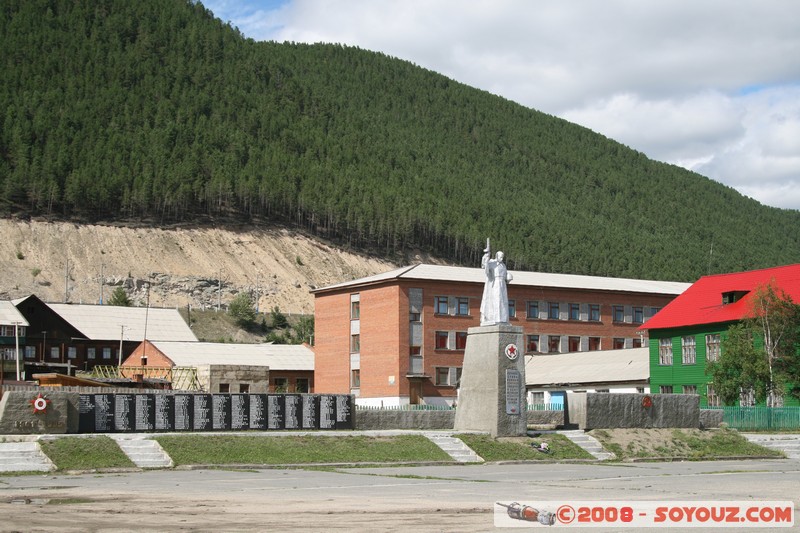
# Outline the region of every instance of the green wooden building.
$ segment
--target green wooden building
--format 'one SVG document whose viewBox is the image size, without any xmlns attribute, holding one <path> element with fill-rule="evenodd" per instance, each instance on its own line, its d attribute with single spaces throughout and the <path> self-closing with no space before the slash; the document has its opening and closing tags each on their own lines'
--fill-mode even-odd
<svg viewBox="0 0 800 533">
<path fill-rule="evenodd" d="M 700 407 L 721 406 L 720 400 L 714 392 L 710 377 L 706 372 L 706 363 L 719 357 L 721 350 L 721 341 L 725 338 L 728 328 L 745 318 L 750 308 L 750 300 L 756 288 L 771 283 L 782 289 L 796 302 L 800 302 L 800 263 L 775 268 L 703 277 L 644 324 L 642 330 L 647 330 L 649 335 L 650 393 L 683 393 L 700 395 Z M 800 405 L 796 398 L 784 395 L 785 406 Z"/>
</svg>

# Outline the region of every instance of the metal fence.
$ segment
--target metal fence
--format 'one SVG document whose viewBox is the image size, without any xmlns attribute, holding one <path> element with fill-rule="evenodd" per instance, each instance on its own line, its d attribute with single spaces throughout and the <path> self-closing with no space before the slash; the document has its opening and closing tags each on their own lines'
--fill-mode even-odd
<svg viewBox="0 0 800 533">
<path fill-rule="evenodd" d="M 800 407 L 744 407 L 728 406 L 716 408 L 723 411 L 723 421 L 729 427 L 741 430 L 767 430 L 800 429 Z"/>
<path fill-rule="evenodd" d="M 527 404 L 527 411 L 564 411 L 564 403 L 539 403 L 537 404 Z"/>
</svg>

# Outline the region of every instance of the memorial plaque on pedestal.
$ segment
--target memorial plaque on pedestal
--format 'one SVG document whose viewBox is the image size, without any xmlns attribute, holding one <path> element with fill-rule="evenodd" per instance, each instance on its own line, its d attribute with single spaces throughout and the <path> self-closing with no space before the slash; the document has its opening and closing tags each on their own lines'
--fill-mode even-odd
<svg viewBox="0 0 800 533">
<path fill-rule="evenodd" d="M 350 395 L 336 395 L 336 429 L 354 429 L 355 427 L 354 412 L 354 398 Z"/>
<path fill-rule="evenodd" d="M 114 394 L 96 394 L 92 395 L 94 399 L 95 427 L 95 432 L 105 433 L 114 431 Z"/>
<path fill-rule="evenodd" d="M 283 395 L 267 395 L 267 429 L 285 429 L 285 403 Z"/>
<path fill-rule="evenodd" d="M 301 429 L 302 405 L 302 396 L 298 394 L 286 394 L 284 397 L 285 406 L 284 415 L 284 429 Z"/>
<path fill-rule="evenodd" d="M 152 394 L 135 394 L 135 431 L 153 431 L 155 427 L 155 396 Z"/>
<path fill-rule="evenodd" d="M 336 396 L 332 395 L 320 395 L 318 402 L 319 423 L 318 424 L 319 429 L 336 429 Z"/>
<path fill-rule="evenodd" d="M 132 394 L 116 394 L 114 397 L 114 430 L 120 432 L 129 432 L 135 430 L 135 396 Z"/>
<path fill-rule="evenodd" d="M 230 426 L 231 430 L 238 430 L 249 429 L 249 402 L 247 394 L 230 394 L 230 413 L 231 411 Z"/>
<path fill-rule="evenodd" d="M 79 397 L 79 414 L 78 433 L 95 433 L 95 408 L 94 395 L 80 394 Z"/>
<path fill-rule="evenodd" d="M 173 431 L 175 428 L 175 400 L 174 396 L 166 394 L 157 394 L 154 399 L 154 409 L 155 425 L 154 429 L 157 431 Z"/>
<path fill-rule="evenodd" d="M 302 429 L 315 429 L 319 428 L 319 417 L 318 410 L 319 396 L 308 394 L 301 395 L 302 406 L 301 425 Z"/>
<path fill-rule="evenodd" d="M 267 395 L 263 394 L 250 394 L 248 399 L 249 403 L 249 429 L 262 430 L 267 430 Z"/>
<path fill-rule="evenodd" d="M 212 394 L 212 429 L 217 430 L 231 430 L 231 399 L 229 394 Z"/>
<path fill-rule="evenodd" d="M 195 394 L 193 397 L 193 430 L 198 431 L 210 431 L 212 428 L 212 396 L 209 394 Z"/>
<path fill-rule="evenodd" d="M 193 428 L 194 411 L 193 406 L 193 395 L 183 394 L 177 394 L 173 396 L 174 410 L 174 431 L 191 431 Z"/>
</svg>

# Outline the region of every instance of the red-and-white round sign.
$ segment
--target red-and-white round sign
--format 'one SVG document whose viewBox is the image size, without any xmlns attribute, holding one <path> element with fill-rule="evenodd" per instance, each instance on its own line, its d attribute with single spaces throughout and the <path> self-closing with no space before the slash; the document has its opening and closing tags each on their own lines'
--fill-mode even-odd
<svg viewBox="0 0 800 533">
<path fill-rule="evenodd" d="M 511 360 L 515 360 L 518 356 L 518 349 L 516 345 L 512 343 L 508 344 L 505 348 L 505 355 Z"/>
</svg>

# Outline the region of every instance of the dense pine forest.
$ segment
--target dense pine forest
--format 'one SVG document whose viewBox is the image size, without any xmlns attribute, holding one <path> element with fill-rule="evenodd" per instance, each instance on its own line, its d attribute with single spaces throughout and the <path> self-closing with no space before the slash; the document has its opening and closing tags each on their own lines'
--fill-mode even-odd
<svg viewBox="0 0 800 533">
<path fill-rule="evenodd" d="M 800 262 L 800 212 L 765 207 L 716 182 L 677 167 L 649 160 L 642 154 L 584 128 L 459 83 L 404 61 L 349 46 L 256 42 L 218 20 L 197 1 L 178 0 L 2 0 L 0 13 L 0 213 L 4 216 L 42 216 L 87 222 L 136 221 L 155 223 L 241 221 L 290 224 L 344 245 L 393 257 L 417 247 L 460 263 L 477 265 L 486 236 L 506 252 L 511 268 L 558 272 L 691 281 L 704 274 Z"/>
</svg>

